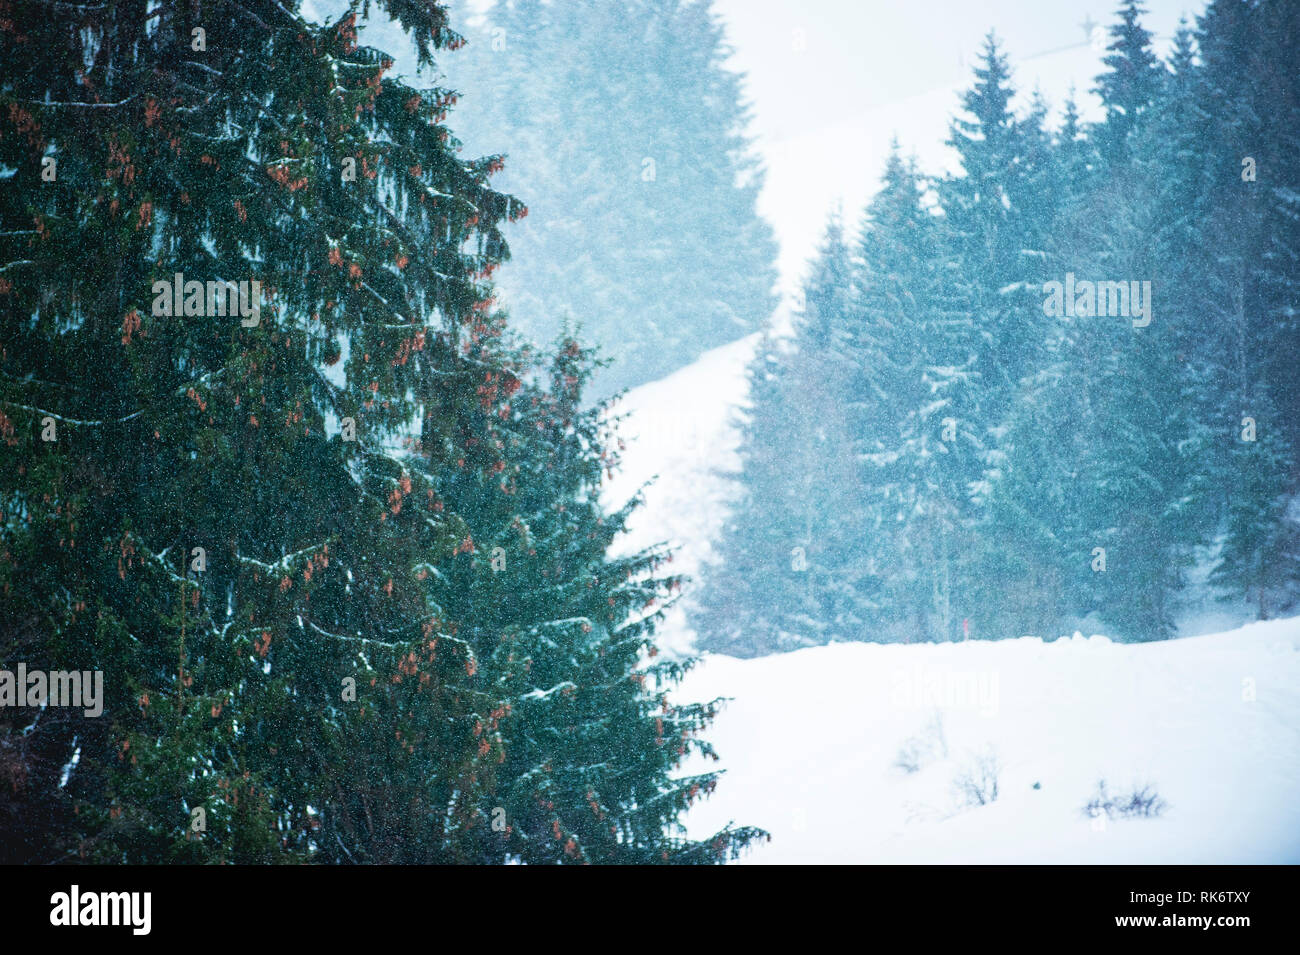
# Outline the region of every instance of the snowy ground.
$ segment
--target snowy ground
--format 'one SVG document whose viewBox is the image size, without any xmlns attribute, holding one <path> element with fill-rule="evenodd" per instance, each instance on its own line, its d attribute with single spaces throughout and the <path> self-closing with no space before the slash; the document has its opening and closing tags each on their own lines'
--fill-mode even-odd
<svg viewBox="0 0 1300 955">
<path fill-rule="evenodd" d="M 708 655 L 679 691 L 680 699 L 733 698 L 710 732 L 727 770 L 716 794 L 696 807 L 686 821 L 698 837 L 732 821 L 768 828 L 774 838 L 747 857 L 750 862 L 971 863 L 975 862 L 1300 863 L 1300 619 L 1252 624 L 1227 632 L 1144 645 L 1115 644 L 1103 637 L 913 645 L 840 644 L 748 661 Z M 708 560 L 736 490 L 736 419 L 748 399 L 744 369 L 759 339 L 753 336 L 707 353 L 699 362 L 627 395 L 625 471 L 604 490 L 608 504 L 617 505 L 658 474 L 621 547 L 634 549 L 666 539 L 681 548 L 672 569 L 695 575 Z M 1081 811 L 1103 778 L 1113 794 L 1149 783 L 1169 805 L 1159 818 L 1091 819 Z M 998 760 L 998 798 L 987 806 L 963 807 L 952 782 L 983 753 Z M 693 638 L 679 609 L 670 615 L 660 641 L 671 650 L 689 651 Z M 910 738 L 919 740 L 920 767 L 911 774 L 893 765 Z"/>
<path fill-rule="evenodd" d="M 774 838 L 747 858 L 757 863 L 1300 863 L 1300 618 L 1252 624 L 1226 633 L 1142 645 L 1121 645 L 1098 636 L 1044 642 L 1035 638 L 936 645 L 838 644 L 752 660 L 708 656 L 682 687 L 682 699 L 733 697 L 710 732 L 727 770 L 716 793 L 687 818 L 692 834 L 704 836 L 730 821 L 763 826 Z M 1169 806 L 1159 818 L 1092 819 L 1081 810 L 1104 777 L 1112 793 L 1149 783 Z M 996 802 L 964 808 L 952 783 L 978 756 L 991 751 L 1000 765 Z M 893 765 L 906 741 L 917 736 L 930 751 L 912 774 Z"/>
</svg>

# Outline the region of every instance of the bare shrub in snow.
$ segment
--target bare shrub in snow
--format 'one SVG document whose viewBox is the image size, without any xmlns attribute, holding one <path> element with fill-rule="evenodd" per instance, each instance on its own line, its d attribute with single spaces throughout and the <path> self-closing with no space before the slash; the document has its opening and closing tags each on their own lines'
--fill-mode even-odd
<svg viewBox="0 0 1300 955">
<path fill-rule="evenodd" d="M 953 781 L 953 787 L 959 801 L 963 806 L 970 807 L 986 805 L 996 800 L 998 796 L 998 783 L 1001 767 L 994 750 L 991 747 L 983 753 L 975 756 L 957 775 Z"/>
<path fill-rule="evenodd" d="M 1095 818 L 1103 814 L 1109 818 L 1152 818 L 1162 814 L 1168 805 L 1149 784 L 1135 785 L 1126 792 L 1112 793 L 1108 790 L 1105 779 L 1098 781 L 1097 791 L 1082 808 L 1086 816 Z"/>
<path fill-rule="evenodd" d="M 912 774 L 936 759 L 948 757 L 948 749 L 942 714 L 936 711 L 921 732 L 904 741 L 896 757 L 893 765 L 905 773 Z"/>
<path fill-rule="evenodd" d="M 919 737 L 911 737 L 904 742 L 900 748 L 894 762 L 894 766 L 903 772 L 909 774 L 919 771 L 928 760 L 928 751 L 925 747 L 924 741 Z"/>
</svg>

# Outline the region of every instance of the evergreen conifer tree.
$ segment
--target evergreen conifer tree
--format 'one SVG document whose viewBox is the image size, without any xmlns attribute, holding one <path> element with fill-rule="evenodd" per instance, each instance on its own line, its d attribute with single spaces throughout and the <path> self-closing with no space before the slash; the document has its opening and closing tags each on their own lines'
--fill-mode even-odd
<svg viewBox="0 0 1300 955">
<path fill-rule="evenodd" d="M 758 834 L 745 828 L 693 843 L 677 830 L 678 813 L 716 780 L 672 776 L 715 706 L 673 707 L 662 696 L 680 671 L 645 666 L 656 613 L 675 581 L 654 574 L 654 554 L 606 562 L 603 551 L 619 526 L 592 503 L 608 449 L 575 408 L 588 374 L 580 348 L 565 343 L 551 371 L 508 336 L 488 279 L 507 254 L 500 227 L 526 209 L 488 183 L 499 159 L 462 160 L 446 121 L 452 90 L 413 88 L 388 76 L 390 56 L 357 43 L 356 9 L 322 26 L 302 18 L 296 4 L 26 5 L 1 23 L 0 167 L 14 171 L 0 199 L 0 534 L 0 659 L 37 668 L 103 672 L 103 716 L 5 709 L 0 727 L 0 775 L 11 794 L 0 817 L 0 852 L 7 861 L 264 862 L 720 861 Z M 404 28 L 422 64 L 461 44 L 442 7 L 393 1 L 382 6 Z M 222 282 L 245 283 L 234 300 Z"/>
</svg>

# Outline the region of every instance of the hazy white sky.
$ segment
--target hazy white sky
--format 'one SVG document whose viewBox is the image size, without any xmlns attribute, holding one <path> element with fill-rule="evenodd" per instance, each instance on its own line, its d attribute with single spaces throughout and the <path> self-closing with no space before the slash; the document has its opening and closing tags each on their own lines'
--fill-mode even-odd
<svg viewBox="0 0 1300 955">
<path fill-rule="evenodd" d="M 1017 62 L 1088 42 L 1083 23 L 1106 27 L 1115 20 L 1116 0 L 714 0 L 736 52 L 734 65 L 749 75 L 749 93 L 755 107 L 757 131 L 776 140 L 830 124 L 850 114 L 909 98 L 934 89 L 967 84 L 973 59 L 986 33 L 993 28 Z M 1199 13 L 1204 4 L 1187 0 L 1148 0 L 1144 24 L 1161 38 L 1171 36 L 1182 12 L 1191 17 Z"/>
</svg>

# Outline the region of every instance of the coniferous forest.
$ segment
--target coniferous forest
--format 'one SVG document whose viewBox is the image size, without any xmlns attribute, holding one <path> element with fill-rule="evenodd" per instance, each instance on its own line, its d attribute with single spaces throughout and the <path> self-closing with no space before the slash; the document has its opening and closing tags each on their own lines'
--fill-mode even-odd
<svg viewBox="0 0 1300 955">
<path fill-rule="evenodd" d="M 960 38 L 973 59 L 946 119 L 950 169 L 923 162 L 897 137 L 862 209 L 816 209 L 826 223 L 792 295 L 782 295 L 780 249 L 795 242 L 762 206 L 771 141 L 757 136 L 748 78 L 735 65 L 726 0 L 0 0 L 0 864 L 725 864 L 800 837 L 747 767 L 795 751 L 812 774 L 821 727 L 725 723 L 747 657 L 799 661 L 849 642 L 892 654 L 1029 637 L 1042 660 L 1070 632 L 1104 635 L 1105 644 L 1174 644 L 1207 606 L 1226 606 L 1241 626 L 1300 614 L 1300 2 L 1207 0 L 1162 43 L 1138 0 L 1117 0 L 1092 84 L 1061 103 L 1019 83 L 1012 51 L 996 32 Z M 655 402 L 700 383 L 699 417 L 724 400 L 734 462 L 719 439 L 692 445 L 698 472 L 643 450 Z M 1265 656 L 1219 664 L 1233 685 L 1291 671 L 1278 636 Z M 907 777 L 950 755 L 941 722 L 930 744 L 906 744 L 896 764 Z M 1300 851 L 1278 805 L 1300 805 L 1293 789 L 1260 811 L 1283 855 Z M 963 798 L 962 811 L 1000 798 L 993 756 Z M 1294 690 L 1263 686 L 1257 713 L 1300 713 Z M 723 396 L 721 355 L 743 370 L 744 396 Z M 610 489 L 631 460 L 648 481 L 619 498 Z M 809 812 L 843 804 L 809 783 Z M 709 521 L 666 521 L 685 499 Z M 1103 784 L 1088 813 L 1118 816 Z M 690 410 L 665 426 L 678 445 Z M 690 481 L 727 480 L 730 496 Z"/>
<path fill-rule="evenodd" d="M 927 177 L 897 148 L 888 160 L 879 191 L 856 223 L 832 217 L 808 279 L 792 338 L 767 342 L 751 370 L 753 402 L 744 431 L 744 499 L 729 525 L 695 619 L 702 647 L 757 656 L 835 640 L 938 641 L 1065 632 L 1088 620 L 1132 641 L 1171 638 L 1193 567 L 1206 566 L 1215 595 L 1246 601 L 1260 620 L 1294 609 L 1300 577 L 1300 526 L 1287 513 L 1299 482 L 1300 288 L 1300 77 L 1297 70 L 1300 6 L 1288 3 L 1212 3 L 1197 26 L 1182 24 L 1167 61 L 1155 55 L 1137 3 L 1125 0 L 1112 27 L 1096 89 L 1106 113 L 1097 124 L 1082 124 L 1071 101 L 1054 129 L 1040 97 L 1016 113 L 1006 53 L 990 33 L 949 132 L 961 172 Z"/>
</svg>

